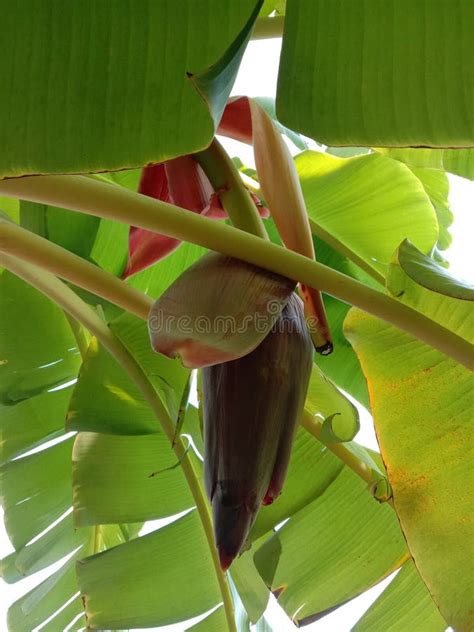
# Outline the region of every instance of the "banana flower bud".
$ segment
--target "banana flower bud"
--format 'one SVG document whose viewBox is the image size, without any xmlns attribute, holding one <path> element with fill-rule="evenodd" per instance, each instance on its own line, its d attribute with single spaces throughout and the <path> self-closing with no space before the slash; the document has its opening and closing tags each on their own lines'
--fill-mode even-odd
<svg viewBox="0 0 474 632">
<path fill-rule="evenodd" d="M 293 438 L 304 404 L 312 366 L 312 343 L 306 328 L 301 300 L 293 293 L 270 332 L 252 352 L 236 360 L 203 368 L 203 404 L 205 451 L 205 476 L 206 490 L 212 504 L 215 538 L 222 569 L 226 570 L 238 554 L 253 524 L 262 503 L 269 504 L 280 494 L 287 471 Z"/>
<path fill-rule="evenodd" d="M 241 549 L 262 503 L 269 504 L 280 494 L 286 474 L 295 430 L 303 407 L 312 366 L 312 343 L 305 324 L 302 302 L 294 292 L 296 284 L 290 280 L 242 261 L 210 252 L 185 271 L 155 303 L 149 316 L 149 330 L 153 349 L 171 357 L 180 356 L 184 365 L 190 367 L 204 367 L 202 384 L 205 445 L 205 476 L 207 493 L 212 503 L 215 535 L 222 568 L 226 569 Z"/>
</svg>

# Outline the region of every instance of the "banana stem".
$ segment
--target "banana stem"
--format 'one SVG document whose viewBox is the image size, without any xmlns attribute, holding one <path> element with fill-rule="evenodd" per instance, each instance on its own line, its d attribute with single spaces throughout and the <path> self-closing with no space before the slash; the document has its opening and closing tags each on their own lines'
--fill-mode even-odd
<svg viewBox="0 0 474 632">
<path fill-rule="evenodd" d="M 193 372 L 189 370 L 189 373 L 182 395 L 177 417 L 176 422 L 173 440 L 173 445 L 180 434 L 184 421 L 187 409 L 188 409 L 189 398 L 193 376 Z"/>
<path fill-rule="evenodd" d="M 31 176 L 0 181 L 0 193 L 7 196 L 41 202 L 123 222 L 185 240 L 248 262 L 303 283 L 362 309 L 409 333 L 474 371 L 474 345 L 413 309 L 394 299 L 324 265 L 240 230 L 117 186 L 106 184 L 85 176 Z"/>
<path fill-rule="evenodd" d="M 135 315 L 146 320 L 153 302 L 151 298 L 106 271 L 59 246 L 7 220 L 0 219 L 0 251 L 16 256 L 35 265 L 42 267 L 55 275 L 108 300 Z"/>
<path fill-rule="evenodd" d="M 161 425 L 163 431 L 172 445 L 174 437 L 174 424 L 150 381 L 135 359 L 102 319 L 69 288 L 53 275 L 38 267 L 9 255 L 0 253 L 0 264 L 39 290 L 90 331 L 118 362 L 141 391 Z M 221 570 L 214 540 L 212 523 L 208 505 L 194 467 L 181 439 L 177 437 L 173 449 L 182 467 L 184 475 L 193 497 L 208 543 L 223 601 L 228 624 L 229 632 L 237 632 L 234 616 L 233 600 L 226 576 Z M 95 534 L 101 534 L 98 529 Z"/>
<path fill-rule="evenodd" d="M 394 508 L 393 501 L 390 496 L 380 497 L 377 492 L 377 485 L 384 481 L 389 486 L 388 479 L 372 468 L 366 463 L 358 457 L 342 443 L 331 443 L 327 442 L 322 439 L 322 423 L 312 415 L 309 411 L 305 409 L 302 416 L 301 425 L 306 431 L 322 443 L 338 458 L 348 467 L 364 481 L 368 484 L 371 494 L 380 502 L 386 502 Z"/>
<path fill-rule="evenodd" d="M 278 16 L 274 17 L 268 17 L 258 18 L 256 21 L 255 26 L 251 35 L 251 39 L 254 40 L 274 38 L 282 37 L 285 19 L 284 16 Z"/>
<path fill-rule="evenodd" d="M 249 192 L 246 188 L 233 162 L 216 137 L 206 150 L 195 154 L 196 158 L 208 177 L 216 192 L 234 227 L 265 239 L 269 239 L 261 218 Z"/>
</svg>

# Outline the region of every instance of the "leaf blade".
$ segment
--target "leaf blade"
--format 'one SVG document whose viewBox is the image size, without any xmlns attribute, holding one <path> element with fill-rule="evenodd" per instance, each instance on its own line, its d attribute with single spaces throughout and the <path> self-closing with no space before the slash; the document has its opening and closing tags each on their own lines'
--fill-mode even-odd
<svg viewBox="0 0 474 632">
<path fill-rule="evenodd" d="M 304 508 L 294 516 L 256 552 L 254 558 L 256 565 L 264 580 L 277 595 L 280 604 L 297 625 L 304 625 L 321 616 L 329 609 L 341 604 L 365 590 L 400 566 L 406 556 L 405 544 L 392 510 L 387 505 L 378 505 L 366 490 L 364 483 L 345 467 L 335 480 L 322 495 Z"/>
<path fill-rule="evenodd" d="M 419 632 L 443 632 L 446 628 L 446 623 L 440 614 L 418 573 L 412 560 L 408 560 L 403 566 L 395 578 L 376 601 L 352 629 L 355 632 L 376 632 L 382 628 L 395 632 L 403 632 L 409 628 L 414 628 Z"/>
<path fill-rule="evenodd" d="M 464 518 L 467 506 L 472 500 L 472 492 L 464 484 L 470 467 L 465 446 L 472 446 L 472 433 L 469 426 L 472 406 L 470 394 L 474 385 L 472 373 L 447 357 L 407 335 L 354 309 L 346 320 L 346 331 L 358 354 L 370 385 L 372 409 L 379 442 L 393 492 L 395 507 L 411 552 L 419 571 L 448 624 L 466 630 L 473 623 L 469 608 L 473 574 L 472 557 L 465 544 L 474 541 L 472 523 Z M 429 292 L 405 278 L 403 299 L 435 320 L 441 320 L 459 335 L 472 340 L 473 309 L 472 304 Z M 460 572 L 467 579 L 460 585 L 458 581 Z M 441 554 L 447 546 L 450 552 L 449 558 Z M 446 516 L 453 527 L 447 529 Z"/>
<path fill-rule="evenodd" d="M 0 62 L 1 72 L 11 87 L 2 108 L 1 133 L 5 143 L 5 152 L 0 162 L 0 174 L 17 176 L 27 173 L 90 172 L 134 167 L 203 149 L 214 135 L 214 120 L 209 108 L 187 77 L 187 72 L 196 73 L 216 62 L 238 35 L 256 7 L 256 0 L 246 0 L 226 6 L 213 0 L 179 6 L 171 2 L 146 1 L 136 7 L 124 2 L 99 5 L 89 1 L 66 8 L 52 4 L 46 13 L 41 3 L 34 0 L 9 11 L 5 24 L 5 55 Z M 223 98 L 227 98 L 232 78 L 220 89 Z M 180 46 L 183 37 L 187 46 Z"/>
<path fill-rule="evenodd" d="M 84 598 L 88 623 L 92 629 L 157 626 L 173 623 L 196 616 L 213 607 L 219 602 L 219 592 L 213 566 L 208 554 L 208 547 L 195 510 L 166 527 L 126 544 L 79 562 L 77 568 L 79 585 Z M 186 600 L 182 599 L 182 590 L 186 590 Z M 155 590 L 159 581 L 160 591 Z M 155 561 L 154 565 L 149 564 L 150 559 Z"/>
<path fill-rule="evenodd" d="M 408 276 L 417 283 L 427 289 L 457 299 L 470 301 L 474 301 L 474 286 L 471 284 L 455 277 L 447 270 L 438 264 L 431 258 L 420 251 L 408 240 L 404 240 L 398 250 L 398 260 L 401 267 Z"/>
<path fill-rule="evenodd" d="M 472 147 L 474 135 L 474 122 L 471 111 L 464 105 L 472 101 L 474 77 L 469 59 L 470 36 L 464 27 L 474 23 L 474 10 L 470 0 L 459 2 L 454 12 L 449 3 L 439 3 L 427 13 L 425 3 L 397 0 L 381 3 L 370 0 L 362 5 L 358 3 L 335 3 L 322 0 L 301 0 L 288 3 L 277 98 L 277 111 L 280 119 L 290 127 L 328 145 L 455 147 Z"/>
</svg>

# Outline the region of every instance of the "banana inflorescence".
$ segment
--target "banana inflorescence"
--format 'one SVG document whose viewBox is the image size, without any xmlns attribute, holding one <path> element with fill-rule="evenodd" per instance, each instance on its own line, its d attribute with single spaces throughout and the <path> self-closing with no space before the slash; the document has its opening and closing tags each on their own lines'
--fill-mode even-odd
<svg viewBox="0 0 474 632">
<path fill-rule="evenodd" d="M 216 544 L 222 568 L 227 569 L 240 550 L 253 524 L 262 503 L 269 504 L 280 494 L 288 466 L 295 429 L 304 405 L 312 364 L 312 343 L 305 325 L 301 300 L 293 293 L 270 332 L 254 351 L 239 359 L 203 369 L 203 398 L 206 490 L 212 505 Z"/>
<path fill-rule="evenodd" d="M 202 369 L 203 410 L 205 449 L 204 473 L 207 493 L 212 505 L 215 538 L 222 569 L 226 570 L 242 549 L 262 504 L 270 504 L 281 492 L 288 467 L 295 430 L 304 406 L 312 366 L 313 340 L 317 352 L 326 355 L 332 351 L 331 337 L 321 295 L 317 289 L 301 285 L 299 290 L 305 306 L 295 293 L 296 281 L 233 258 L 209 252 L 181 275 L 155 303 L 150 313 L 149 324 L 152 345 L 155 350 L 171 357 L 179 356 L 185 366 Z M 223 133 L 253 145 L 260 190 L 285 246 L 309 259 L 315 259 L 314 247 L 303 195 L 293 160 L 273 121 L 257 102 L 246 97 L 229 101 L 221 126 Z M 202 179 L 196 161 L 179 159 L 166 169 L 168 188 L 175 184 L 176 195 L 186 193 L 184 207 L 201 213 L 204 203 L 217 203 L 215 195 L 197 196 L 199 203 L 191 208 L 190 181 L 182 167 L 198 176 L 196 190 L 201 191 Z"/>
</svg>

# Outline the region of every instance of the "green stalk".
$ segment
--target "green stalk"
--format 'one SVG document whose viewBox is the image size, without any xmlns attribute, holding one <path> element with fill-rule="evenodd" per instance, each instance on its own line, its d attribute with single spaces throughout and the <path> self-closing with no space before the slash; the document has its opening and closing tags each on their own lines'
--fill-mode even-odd
<svg viewBox="0 0 474 632">
<path fill-rule="evenodd" d="M 346 465 L 351 469 L 363 480 L 370 485 L 371 485 L 381 478 L 366 463 L 359 459 L 342 443 L 330 443 L 322 440 L 322 423 L 312 415 L 309 411 L 305 409 L 301 421 L 301 426 L 309 433 L 322 443 Z"/>
<path fill-rule="evenodd" d="M 86 331 L 78 321 L 74 318 L 67 312 L 64 312 L 65 316 L 68 321 L 72 331 L 74 337 L 82 360 L 84 361 L 87 351 L 89 344 L 89 340 Z"/>
<path fill-rule="evenodd" d="M 474 345 L 413 309 L 394 299 L 324 265 L 238 229 L 120 187 L 106 184 L 84 176 L 33 176 L 0 181 L 0 193 L 7 196 L 45 203 L 123 222 L 185 240 L 248 262 L 316 288 L 382 319 L 414 336 L 474 371 Z"/>
<path fill-rule="evenodd" d="M 382 497 L 377 494 L 377 487 L 383 480 L 389 488 L 389 483 L 388 479 L 381 476 L 380 473 L 374 470 L 366 463 L 360 459 L 342 443 L 332 443 L 325 441 L 322 437 L 322 422 L 320 421 L 305 408 L 300 423 L 302 427 L 324 445 L 339 459 L 367 484 L 372 495 L 380 502 L 386 502 L 394 508 L 392 497 Z"/>
<path fill-rule="evenodd" d="M 185 417 L 188 406 L 192 380 L 193 373 L 194 372 L 190 371 L 183 391 L 176 421 L 175 430 L 173 440 L 173 445 L 174 445 L 181 432 Z"/>
<path fill-rule="evenodd" d="M 47 270 L 53 274 L 108 300 L 129 312 L 134 314 L 146 321 L 153 302 L 151 298 L 106 271 L 59 246 L 9 221 L 0 218 L 0 251 L 13 255 Z"/>
<path fill-rule="evenodd" d="M 162 427 L 171 444 L 174 438 L 174 424 L 151 383 L 135 359 L 102 319 L 69 288 L 53 275 L 33 265 L 6 254 L 0 254 L 0 264 L 39 290 L 90 331 L 118 362 L 141 391 Z M 181 439 L 179 437 L 175 442 L 173 449 L 182 467 L 186 480 L 194 499 L 208 543 L 223 601 L 230 632 L 237 632 L 234 617 L 233 601 L 225 574 L 221 571 L 214 541 L 212 522 L 208 505 L 197 475 Z M 101 535 L 98 530 L 95 535 Z"/>
<path fill-rule="evenodd" d="M 216 192 L 234 227 L 268 240 L 267 233 L 261 218 L 249 192 L 246 188 L 233 162 L 218 140 L 214 139 L 210 146 L 205 150 L 196 154 L 196 158 L 208 177 Z"/>
<path fill-rule="evenodd" d="M 268 17 L 258 18 L 256 21 L 255 26 L 251 35 L 251 39 L 254 40 L 274 38 L 282 37 L 283 33 L 285 17 L 283 16 L 277 16 L 275 17 Z"/>
</svg>

